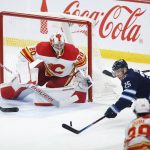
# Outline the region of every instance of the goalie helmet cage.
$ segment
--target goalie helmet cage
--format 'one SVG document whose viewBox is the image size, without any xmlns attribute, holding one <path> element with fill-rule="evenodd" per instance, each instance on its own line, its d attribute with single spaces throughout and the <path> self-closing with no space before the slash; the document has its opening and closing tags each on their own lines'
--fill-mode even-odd
<svg viewBox="0 0 150 150">
<path fill-rule="evenodd" d="M 81 42 L 81 33 L 86 35 L 87 39 L 86 44 L 87 44 L 87 48 L 86 52 L 88 57 L 88 73 L 92 78 L 92 23 L 91 19 L 76 16 L 63 14 L 62 15 L 43 13 L 39 13 L 13 12 L 9 12 L 4 11 L 0 12 L 0 63 L 5 65 L 5 59 L 10 62 L 6 64 L 16 65 L 13 63 L 17 60 L 10 58 L 12 57 L 14 56 L 10 55 L 16 53 L 14 50 L 14 52 L 10 52 L 13 48 L 14 47 L 16 47 L 18 41 L 19 46 L 17 47 L 17 51 L 19 51 L 23 48 L 27 46 L 31 47 L 36 45 L 34 41 L 36 40 L 36 44 L 44 39 L 36 39 L 37 37 L 38 36 L 34 34 L 34 31 L 32 30 L 37 27 L 37 21 L 39 26 L 39 22 L 43 20 L 44 22 L 45 20 L 44 24 L 45 26 L 48 21 L 49 25 L 51 21 L 52 23 L 51 27 L 52 26 L 56 26 L 57 29 L 57 25 L 54 25 L 56 22 L 62 25 L 64 24 L 64 28 L 65 28 L 66 28 L 66 24 L 71 27 L 75 25 L 77 26 L 78 24 L 78 28 L 85 28 L 86 26 L 86 29 L 79 31 L 76 30 L 76 34 L 78 31 L 80 34 L 78 38 Z M 0 70 L 0 83 L 4 82 L 6 77 L 5 76 L 5 72 L 1 67 Z M 5 58 L 5 54 L 7 50 L 4 49 L 5 45 L 5 44 L 9 47 L 13 45 L 13 46 L 7 53 L 11 53 L 6 57 L 10 57 L 9 58 Z M 88 101 L 93 101 L 92 92 L 92 88 L 90 88 L 88 92 Z M 42 36 L 47 40 L 45 41 L 49 40 L 49 38 L 50 34 L 48 32 L 48 40 L 45 35 L 40 33 L 40 30 L 39 33 L 42 38 Z M 30 36 L 30 38 L 26 36 L 27 32 L 28 29 L 32 34 Z M 73 42 L 70 40 L 72 40 L 69 36 L 69 34 L 67 34 L 68 38 L 70 43 Z M 10 31 L 10 33 L 5 35 L 5 31 Z M 21 42 L 19 38 L 21 38 L 26 42 Z M 33 36 L 34 40 L 32 39 L 31 41 L 31 36 Z M 12 41 L 10 45 L 8 41 Z M 26 44 L 27 40 L 30 44 Z M 14 18 L 10 20 L 7 19 L 10 18 Z M 34 20 L 37 20 L 35 21 L 35 26 L 34 24 Z M 76 43 L 72 43 L 75 45 L 76 47 Z M 17 30 L 15 34 L 15 32 L 16 28 Z M 20 24 L 17 24 L 17 22 L 20 23 Z M 63 28 L 63 33 L 64 31 L 65 30 Z M 25 26 L 25 28 L 21 27 Z M 21 36 L 25 35 L 25 37 Z M 21 25 L 22 20 L 23 22 Z M 61 29 L 62 31 L 62 26 Z M 75 31 L 70 31 L 73 32 Z M 13 36 L 16 35 L 15 37 Z M 23 44 L 20 43 L 25 43 Z M 33 28 L 32 27 L 33 24 Z"/>
</svg>

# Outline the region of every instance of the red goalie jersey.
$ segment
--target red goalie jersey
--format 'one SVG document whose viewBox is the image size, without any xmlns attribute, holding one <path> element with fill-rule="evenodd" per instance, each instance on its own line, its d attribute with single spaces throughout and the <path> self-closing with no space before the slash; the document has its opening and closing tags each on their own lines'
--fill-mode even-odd
<svg viewBox="0 0 150 150">
<path fill-rule="evenodd" d="M 126 131 L 125 148 L 125 150 L 150 150 L 150 115 L 146 115 L 148 116 L 143 116 L 136 119 L 132 121 Z"/>
<path fill-rule="evenodd" d="M 39 67 L 39 72 L 38 85 L 43 85 L 47 82 L 48 82 L 46 86 L 51 88 L 58 87 L 62 87 L 67 85 L 71 80 L 70 75 L 75 72 L 75 68 L 82 67 L 84 67 L 86 64 L 86 57 L 83 53 L 79 51 L 79 49 L 74 46 L 74 45 L 66 43 L 64 43 L 64 47 L 59 56 L 57 55 L 52 46 L 50 42 L 41 42 L 34 48 L 29 48 L 22 49 L 21 53 L 29 62 L 33 62 L 37 59 L 44 61 L 36 66 L 38 69 Z M 54 82 L 52 84 L 51 80 L 51 78 Z M 59 77 L 59 81 L 58 79 Z"/>
</svg>

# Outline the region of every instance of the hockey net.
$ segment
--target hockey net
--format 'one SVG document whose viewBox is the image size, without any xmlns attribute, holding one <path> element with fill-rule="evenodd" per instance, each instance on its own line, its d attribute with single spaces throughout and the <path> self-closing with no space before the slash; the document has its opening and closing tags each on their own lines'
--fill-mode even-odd
<svg viewBox="0 0 150 150">
<path fill-rule="evenodd" d="M 93 101 L 97 97 L 101 96 L 105 89 L 108 91 L 108 89 L 101 74 L 102 70 L 100 66 L 101 64 L 100 55 L 96 48 L 92 44 L 92 39 L 95 35 L 92 35 L 93 22 L 91 19 L 70 15 L 65 14 L 45 13 L 31 13 L 5 12 L 1 12 L 0 15 L 0 63 L 5 65 L 12 70 L 15 70 L 18 59 L 18 55 L 21 49 L 25 47 L 34 47 L 38 42 L 43 41 L 49 41 L 50 35 L 55 32 L 60 31 L 64 32 L 66 42 L 71 43 L 83 51 L 87 56 L 88 60 L 87 65 L 88 63 L 88 73 L 93 79 L 94 83 L 93 87 L 89 89 L 88 96 L 88 101 Z M 6 71 L 5 71 L 0 68 L 0 82 L 10 82 L 10 74 Z"/>
</svg>

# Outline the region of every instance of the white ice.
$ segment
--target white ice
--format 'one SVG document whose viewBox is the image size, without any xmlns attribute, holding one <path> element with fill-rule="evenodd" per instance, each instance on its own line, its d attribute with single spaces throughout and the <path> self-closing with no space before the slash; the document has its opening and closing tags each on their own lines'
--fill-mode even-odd
<svg viewBox="0 0 150 150">
<path fill-rule="evenodd" d="M 135 117 L 133 113 L 131 108 L 126 109 L 121 112 L 115 119 L 108 119 L 106 118 L 97 123 L 81 133 L 77 135 L 61 127 L 63 123 L 69 124 L 72 120 L 73 127 L 79 130 L 90 124 L 104 115 L 104 113 L 108 107 L 116 101 L 116 97 L 105 95 L 105 97 L 97 98 L 95 102 L 90 103 L 78 104 L 72 104 L 69 106 L 63 108 L 49 107 L 41 107 L 35 106 L 31 103 L 27 102 L 1 100 L 0 103 L 1 106 L 6 107 L 18 106 L 20 110 L 15 113 L 6 113 L 0 112 L 0 131 L 1 135 L 0 142 L 0 150 L 123 150 L 124 134 L 125 128 L 129 122 Z M 142 70 L 150 68 L 148 65 L 140 64 L 129 63 L 131 67 Z M 106 69 L 109 69 L 113 61 L 104 60 L 104 64 L 107 64 Z"/>
<path fill-rule="evenodd" d="M 42 150 L 40 149 L 47 150 L 101 150 L 120 150 L 123 148 L 124 132 L 125 127 L 128 123 L 134 116 L 130 108 L 120 113 L 116 119 L 104 119 L 86 130 L 77 135 L 61 127 L 62 123 L 69 124 L 72 120 L 73 127 L 79 130 L 84 127 L 103 116 L 104 113 L 108 106 L 108 104 L 94 103 L 77 104 L 73 104 L 67 107 L 62 108 L 48 107 L 39 107 L 28 104 L 24 102 L 18 102 L 12 101 L 6 102 L 2 101 L 1 105 L 5 107 L 18 106 L 20 111 L 16 113 L 0 113 L 0 129 L 1 137 L 0 144 L 1 150 Z"/>
</svg>

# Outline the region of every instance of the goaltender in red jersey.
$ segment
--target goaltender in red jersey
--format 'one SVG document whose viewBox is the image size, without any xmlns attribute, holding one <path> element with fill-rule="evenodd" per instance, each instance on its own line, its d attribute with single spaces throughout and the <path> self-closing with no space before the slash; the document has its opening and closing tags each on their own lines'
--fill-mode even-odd
<svg viewBox="0 0 150 150">
<path fill-rule="evenodd" d="M 55 88 L 66 87 L 72 80 L 75 75 L 76 81 L 79 83 L 84 82 L 84 84 L 80 84 L 80 88 L 82 89 L 75 92 L 78 96 L 79 98 L 78 102 L 85 102 L 86 98 L 86 93 L 85 88 L 84 86 L 88 87 L 92 85 L 92 82 L 90 77 L 86 75 L 87 66 L 86 65 L 87 60 L 86 55 L 73 45 L 65 42 L 64 34 L 60 33 L 55 33 L 50 37 L 50 41 L 46 42 L 42 42 L 38 43 L 35 47 L 31 48 L 23 48 L 20 52 L 21 54 L 19 58 L 20 58 L 21 62 L 29 62 L 35 64 L 37 64 L 33 66 L 38 70 L 37 77 L 36 81 L 28 81 L 28 83 L 36 83 L 36 85 L 40 86 L 44 86 L 47 88 Z M 15 99 L 27 88 L 17 86 L 17 88 L 13 85 L 13 81 L 9 84 L 5 84 L 5 85 L 1 87 L 1 96 L 6 99 Z M 40 62 L 38 61 L 36 60 L 40 60 Z M 79 72 L 77 73 L 75 74 L 75 72 Z"/>
</svg>

